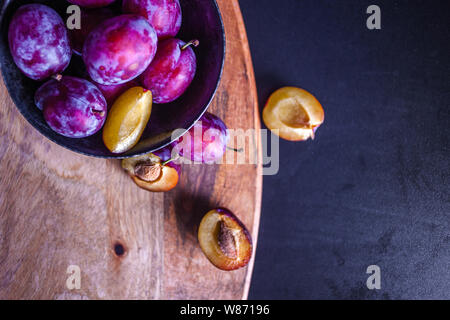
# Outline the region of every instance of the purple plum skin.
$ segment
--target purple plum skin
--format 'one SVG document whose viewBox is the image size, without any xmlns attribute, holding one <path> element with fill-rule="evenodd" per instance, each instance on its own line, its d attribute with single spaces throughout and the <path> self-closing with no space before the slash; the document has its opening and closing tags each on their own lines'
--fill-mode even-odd
<svg viewBox="0 0 450 320">
<path fill-rule="evenodd" d="M 81 7 L 92 8 L 97 8 L 106 6 L 114 2 L 116 0 L 68 0 L 70 3 L 81 6 Z"/>
<path fill-rule="evenodd" d="M 14 15 L 9 26 L 8 37 L 10 50 L 13 58 L 19 69 L 28 77 L 34 80 L 43 80 L 61 72 L 66 69 L 70 62 L 72 54 L 68 33 L 65 25 L 58 13 L 49 7 L 39 4 L 30 4 L 20 7 Z"/>
<path fill-rule="evenodd" d="M 35 102 L 38 108 L 43 110 L 44 117 L 48 125 L 57 133 L 70 138 L 84 138 L 93 135 L 101 129 L 106 119 L 107 111 L 107 104 L 105 99 L 99 89 L 93 84 L 86 80 L 68 76 L 64 76 L 60 81 L 52 79 L 42 85 L 35 94 Z"/>
<path fill-rule="evenodd" d="M 136 80 L 138 79 L 134 79 L 130 81 L 122 84 L 114 85 L 110 85 L 108 86 L 95 83 L 96 85 L 100 90 L 104 96 L 106 100 L 108 105 L 108 109 L 112 106 L 117 98 L 123 93 L 129 89 L 133 87 L 140 86 L 140 83 Z"/>
<path fill-rule="evenodd" d="M 139 76 L 149 65 L 155 56 L 157 48 L 157 36 L 155 31 L 145 18 L 135 15 L 122 15 L 107 20 L 102 23 L 93 30 L 89 35 L 84 44 L 82 56 L 89 74 L 93 81 L 100 84 L 107 85 L 113 85 L 125 83 Z"/>
<path fill-rule="evenodd" d="M 160 40 L 176 36 L 180 29 L 182 22 L 182 13 L 180 4 L 178 0 L 123 0 L 123 13 L 132 13 L 140 15 L 146 18 L 155 29 Z"/>
<path fill-rule="evenodd" d="M 185 92 L 192 82 L 195 76 L 196 70 L 196 57 L 194 51 L 190 46 L 184 49 L 181 49 L 186 43 L 178 39 L 173 38 L 160 41 L 158 50 L 154 59 L 150 65 L 140 77 L 141 82 L 145 88 L 152 91 L 154 103 L 161 104 L 172 102 L 177 99 Z"/>
<path fill-rule="evenodd" d="M 115 16 L 112 10 L 108 8 L 101 8 L 92 10 L 86 9 L 81 9 L 81 29 L 77 29 L 69 30 L 70 37 L 72 42 L 73 52 L 78 55 L 82 55 L 83 46 L 86 39 L 92 30 L 93 30 L 101 23 Z"/>
<path fill-rule="evenodd" d="M 212 163 L 222 158 L 225 152 L 228 141 L 228 131 L 226 126 L 222 120 L 214 115 L 206 112 L 203 116 L 186 134 L 173 144 L 173 148 L 183 157 L 195 162 L 204 163 Z"/>
</svg>

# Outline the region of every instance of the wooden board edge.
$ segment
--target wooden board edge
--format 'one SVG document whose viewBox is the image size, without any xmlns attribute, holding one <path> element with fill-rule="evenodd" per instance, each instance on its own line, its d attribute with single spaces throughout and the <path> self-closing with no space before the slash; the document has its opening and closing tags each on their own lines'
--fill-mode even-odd
<svg viewBox="0 0 450 320">
<path fill-rule="evenodd" d="M 254 126 L 256 134 L 257 158 L 257 176 L 255 185 L 256 189 L 255 196 L 255 209 L 252 229 L 253 249 L 253 256 L 249 263 L 245 280 L 242 300 L 247 300 L 249 293 L 255 261 L 258 238 L 260 220 L 262 199 L 263 176 L 262 159 L 262 148 L 260 131 L 261 127 L 261 123 L 259 111 L 258 97 L 255 77 L 252 59 L 245 25 L 238 0 L 232 0 L 233 7 L 240 31 L 241 38 L 241 42 L 245 47 L 245 59 L 248 69 L 249 82 L 251 83 L 251 94 L 254 98 L 254 106 L 253 106 L 255 115 L 254 120 Z"/>
</svg>

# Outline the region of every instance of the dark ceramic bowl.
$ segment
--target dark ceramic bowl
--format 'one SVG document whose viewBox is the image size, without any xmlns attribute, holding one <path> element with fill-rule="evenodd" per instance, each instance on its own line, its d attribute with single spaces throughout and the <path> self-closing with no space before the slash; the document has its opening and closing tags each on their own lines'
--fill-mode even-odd
<svg viewBox="0 0 450 320">
<path fill-rule="evenodd" d="M 185 41 L 196 39 L 200 40 L 200 46 L 194 49 L 197 56 L 197 72 L 193 82 L 185 94 L 172 103 L 163 105 L 154 105 L 150 121 L 139 143 L 131 150 L 123 154 L 112 154 L 104 145 L 101 131 L 93 136 L 82 139 L 67 138 L 52 131 L 45 121 L 41 111 L 34 105 L 34 93 L 42 83 L 34 81 L 24 76 L 14 64 L 8 45 L 8 26 L 13 14 L 21 5 L 29 3 L 42 3 L 48 5 L 60 13 L 64 21 L 69 16 L 65 13 L 69 3 L 62 0 L 45 1 L 8 0 L 0 2 L 2 6 L 0 16 L 1 33 L 0 52 L 1 69 L 4 81 L 9 92 L 18 109 L 31 125 L 49 139 L 62 146 L 79 153 L 91 156 L 106 158 L 125 158 L 155 151 L 167 145 L 177 138 L 171 139 L 172 132 L 177 129 L 183 129 L 187 131 L 204 114 L 212 100 L 220 81 L 225 55 L 225 40 L 224 29 L 220 13 L 215 0 L 180 0 L 183 14 L 183 22 L 181 30 L 177 37 Z M 69 75 L 82 76 L 84 72 L 84 67 L 81 59 L 74 54 L 70 66 L 63 74 Z M 113 8 L 119 12 L 121 0 L 117 0 Z"/>
</svg>

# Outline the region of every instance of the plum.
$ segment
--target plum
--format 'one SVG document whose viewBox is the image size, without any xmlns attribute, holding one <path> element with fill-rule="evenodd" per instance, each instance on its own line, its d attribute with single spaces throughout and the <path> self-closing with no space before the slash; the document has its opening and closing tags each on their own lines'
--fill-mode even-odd
<svg viewBox="0 0 450 320">
<path fill-rule="evenodd" d="M 94 8 L 103 7 L 108 5 L 114 2 L 116 0 L 68 0 L 70 3 L 81 6 L 81 7 Z"/>
<path fill-rule="evenodd" d="M 73 52 L 78 55 L 82 55 L 83 46 L 86 39 L 92 30 L 94 30 L 99 24 L 108 19 L 114 17 L 114 14 L 112 10 L 108 8 L 100 8 L 98 9 L 91 9 L 93 10 L 85 9 L 81 10 L 81 29 L 74 29 L 69 31 L 71 38 L 72 42 Z"/>
<path fill-rule="evenodd" d="M 198 41 L 194 40 L 187 44 L 180 40 L 174 38 L 161 41 L 158 46 L 158 50 L 154 59 L 150 65 L 140 77 L 141 82 L 147 89 L 151 90 L 154 96 L 154 103 L 161 104 L 172 102 L 181 96 L 189 86 L 193 80 L 196 72 L 196 56 L 190 45 L 198 46 Z"/>
<path fill-rule="evenodd" d="M 63 76 L 56 79 L 52 79 L 42 85 L 35 94 L 35 102 L 39 109 L 43 110 L 44 117 L 48 125 L 56 132 L 64 136 L 72 138 L 82 138 L 90 136 L 94 134 L 100 130 L 105 122 L 107 113 L 107 108 L 106 101 L 99 89 L 93 84 L 86 80 L 68 76 Z"/>
<path fill-rule="evenodd" d="M 219 269 L 226 271 L 230 271 L 238 269 L 247 265 L 251 258 L 253 249 L 252 240 L 250 234 L 244 224 L 229 210 L 223 208 L 220 208 L 209 211 L 203 218 L 198 229 L 198 238 L 201 249 L 210 262 Z"/>
<path fill-rule="evenodd" d="M 324 111 L 318 100 L 310 93 L 302 89 L 294 87 L 284 87 L 274 92 L 269 98 L 263 110 L 263 121 L 270 130 L 284 139 L 292 141 L 304 141 L 310 138 L 314 139 L 315 133 L 320 125 L 324 122 Z"/>
<path fill-rule="evenodd" d="M 140 86 L 139 82 L 135 79 L 134 79 L 130 81 L 122 84 L 114 85 L 108 85 L 110 86 L 95 83 L 100 90 L 103 94 L 107 102 L 108 106 L 109 109 L 121 94 L 122 94 L 130 88 Z"/>
<path fill-rule="evenodd" d="M 107 20 L 102 23 L 91 32 L 85 41 L 82 55 L 88 72 L 93 81 L 105 85 L 112 85 L 125 83 L 139 76 L 149 65 L 155 56 L 157 48 L 157 37 L 155 31 L 145 18 L 135 15 L 122 15 Z"/>
<path fill-rule="evenodd" d="M 160 40 L 163 39 L 176 36 L 180 29 L 182 22 L 182 13 L 180 4 L 178 0 L 123 0 L 123 12 L 138 14 L 146 18 L 155 29 Z"/>
<path fill-rule="evenodd" d="M 72 53 L 68 33 L 65 25 L 62 19 L 57 12 L 47 6 L 39 4 L 29 4 L 20 7 L 14 15 L 9 26 L 8 37 L 10 50 L 15 63 L 22 72 L 28 77 L 34 80 L 43 80 L 59 73 L 66 69 L 70 62 Z"/>
<path fill-rule="evenodd" d="M 122 160 L 122 166 L 136 184 L 143 189 L 154 192 L 164 192 L 169 191 L 177 185 L 179 178 L 179 171 L 163 162 L 159 157 L 151 153 L 137 157 Z"/>
<path fill-rule="evenodd" d="M 206 112 L 185 135 L 175 142 L 173 147 L 176 153 L 177 152 L 183 157 L 195 162 L 212 163 L 222 158 L 226 150 L 226 146 L 228 142 L 228 133 L 227 128 L 221 119 L 207 112 Z"/>
<path fill-rule="evenodd" d="M 125 92 L 116 100 L 111 109 L 103 130 L 103 140 L 107 148 L 113 153 L 122 153 L 127 151 L 134 147 L 138 142 L 150 118 L 152 107 L 152 96 L 151 92 L 141 87 L 133 87 Z"/>
</svg>

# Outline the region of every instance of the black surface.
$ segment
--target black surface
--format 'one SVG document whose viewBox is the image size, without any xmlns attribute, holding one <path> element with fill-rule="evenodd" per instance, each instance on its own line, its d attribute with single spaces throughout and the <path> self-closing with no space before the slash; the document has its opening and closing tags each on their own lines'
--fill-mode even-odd
<svg viewBox="0 0 450 320">
<path fill-rule="evenodd" d="M 241 0 L 241 5 L 251 46 L 261 107 L 273 90 L 286 85 L 299 86 L 312 92 L 324 106 L 326 119 L 314 142 L 296 143 L 280 141 L 280 172 L 275 176 L 265 176 L 260 234 L 250 299 L 348 299 L 410 299 L 425 298 L 450 299 L 450 128 L 450 1 L 433 1 L 294 0 Z M 372 4 L 380 5 L 382 13 L 382 30 L 371 31 L 366 28 L 366 8 Z M 381 291 L 371 291 L 366 288 L 366 268 L 374 263 L 381 267 Z"/>
</svg>

